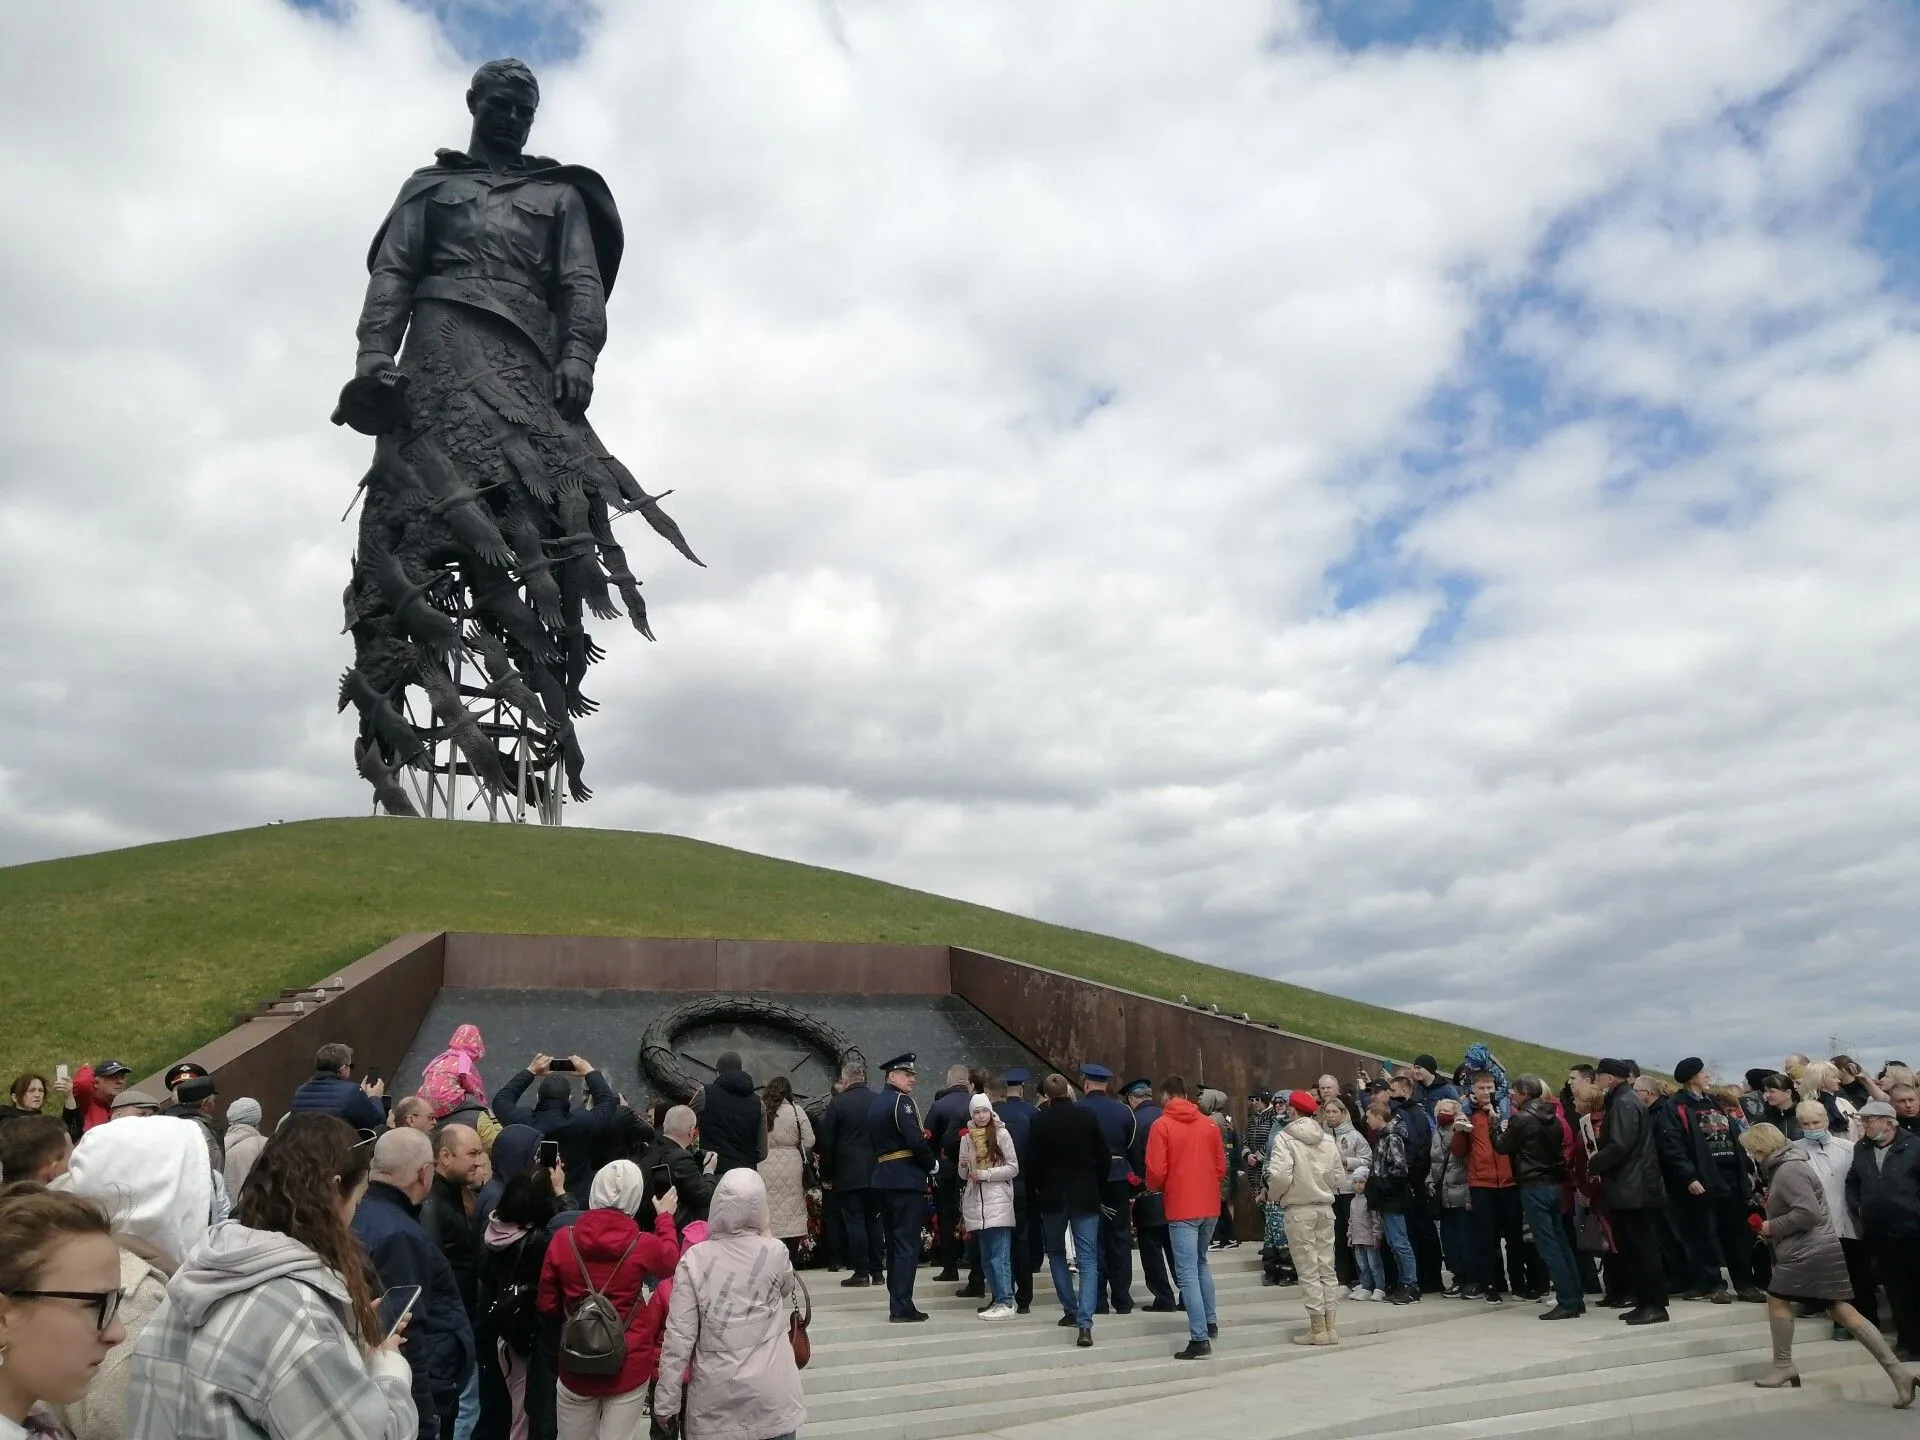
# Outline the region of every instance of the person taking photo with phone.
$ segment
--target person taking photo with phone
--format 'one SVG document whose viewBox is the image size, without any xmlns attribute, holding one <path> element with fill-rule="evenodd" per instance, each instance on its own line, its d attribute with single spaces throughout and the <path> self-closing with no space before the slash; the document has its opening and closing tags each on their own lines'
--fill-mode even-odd
<svg viewBox="0 0 1920 1440">
<path fill-rule="evenodd" d="M 590 1186 L 594 1175 L 593 1148 L 596 1137 L 614 1123 L 620 1104 L 605 1076 L 580 1055 L 557 1058 L 542 1053 L 534 1056 L 527 1067 L 510 1078 L 493 1097 L 490 1108 L 501 1126 L 528 1125 L 544 1137 L 558 1142 L 560 1158 L 568 1174 L 568 1201 L 573 1208 L 586 1208 Z M 590 1108 L 575 1109 L 572 1102 L 574 1074 L 583 1078 Z M 529 1108 L 522 1100 L 529 1087 L 535 1090 L 535 1103 Z"/>
</svg>

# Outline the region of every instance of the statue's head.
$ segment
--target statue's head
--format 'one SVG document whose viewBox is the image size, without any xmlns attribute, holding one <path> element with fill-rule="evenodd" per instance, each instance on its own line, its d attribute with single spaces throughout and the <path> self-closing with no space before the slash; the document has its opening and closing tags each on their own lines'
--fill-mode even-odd
<svg viewBox="0 0 1920 1440">
<path fill-rule="evenodd" d="M 518 154 L 527 142 L 539 101 L 538 83 L 530 69 L 521 60 L 509 58 L 486 62 L 473 75 L 466 98 L 469 111 L 473 115 L 475 135 L 493 149 Z"/>
</svg>

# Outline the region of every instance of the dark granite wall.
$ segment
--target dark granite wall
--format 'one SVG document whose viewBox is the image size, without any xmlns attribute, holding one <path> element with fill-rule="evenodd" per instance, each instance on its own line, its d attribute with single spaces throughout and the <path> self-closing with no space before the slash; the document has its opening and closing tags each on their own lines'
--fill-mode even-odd
<svg viewBox="0 0 1920 1440">
<path fill-rule="evenodd" d="M 536 1053 L 578 1053 L 602 1069 L 616 1088 L 635 1100 L 651 1093 L 637 1066 L 641 1035 L 655 1017 L 695 997 L 688 993 L 627 990 L 454 988 L 440 990 L 399 1067 L 399 1082 L 404 1092 L 417 1088 L 424 1065 L 443 1049 L 457 1025 L 470 1022 L 480 1027 L 488 1052 L 479 1069 L 490 1091 L 505 1082 Z M 807 1010 L 846 1034 L 875 1065 L 906 1049 L 917 1052 L 921 1078 L 917 1094 L 924 1104 L 941 1085 L 945 1069 L 952 1064 L 981 1064 L 996 1073 L 1014 1064 L 1038 1069 L 1044 1062 L 966 1001 L 949 995 L 923 996 L 779 993 L 774 999 Z"/>
</svg>

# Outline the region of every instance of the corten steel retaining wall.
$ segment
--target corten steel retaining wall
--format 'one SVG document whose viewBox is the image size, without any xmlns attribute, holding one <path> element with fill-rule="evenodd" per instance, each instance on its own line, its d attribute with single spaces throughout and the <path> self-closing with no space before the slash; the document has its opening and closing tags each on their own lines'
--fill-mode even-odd
<svg viewBox="0 0 1920 1440">
<path fill-rule="evenodd" d="M 1377 1066 L 1372 1056 L 982 952 L 936 945 L 589 937 L 444 932 L 404 935 L 335 973 L 344 988 L 298 1015 L 281 1012 L 249 1021 L 187 1056 L 217 1076 L 222 1103 L 245 1094 L 258 1099 L 270 1124 L 285 1110 L 294 1089 L 311 1075 L 314 1052 L 326 1042 L 352 1045 L 360 1071 L 376 1066 L 392 1075 L 442 987 L 958 996 L 1062 1071 L 1088 1060 L 1104 1062 L 1124 1078 L 1177 1074 L 1227 1092 L 1237 1113 L 1251 1084 L 1305 1086 L 1322 1072 L 1350 1080 L 1358 1063 Z M 157 1074 L 138 1083 L 154 1094 L 164 1093 Z"/>
<path fill-rule="evenodd" d="M 229 1100 L 246 1095 L 258 1099 L 269 1126 L 287 1109 L 294 1089 L 312 1075 L 315 1051 L 327 1043 L 351 1044 L 359 1072 L 375 1066 L 390 1075 L 396 1069 L 442 985 L 444 936 L 438 933 L 404 935 L 316 982 L 338 978 L 344 987 L 323 1003 L 306 1002 L 305 1012 L 252 1019 L 183 1058 L 203 1065 L 217 1079 L 221 1111 Z M 163 1071 L 138 1082 L 138 1088 L 164 1098 Z"/>
<path fill-rule="evenodd" d="M 833 994 L 946 995 L 951 993 L 948 947 L 826 942 L 557 936 L 448 932 L 444 984 L 450 988 L 565 988 Z"/>
<path fill-rule="evenodd" d="M 1378 1059 L 1356 1051 L 989 954 L 955 947 L 951 951 L 952 993 L 969 1002 L 1030 1049 L 1063 1070 L 1089 1060 L 1106 1064 L 1123 1080 L 1181 1074 L 1192 1086 L 1203 1084 L 1226 1092 L 1240 1114 L 1243 1098 L 1253 1086 L 1309 1088 L 1318 1076 L 1328 1072 L 1349 1086 L 1359 1065 L 1378 1071 Z"/>
</svg>

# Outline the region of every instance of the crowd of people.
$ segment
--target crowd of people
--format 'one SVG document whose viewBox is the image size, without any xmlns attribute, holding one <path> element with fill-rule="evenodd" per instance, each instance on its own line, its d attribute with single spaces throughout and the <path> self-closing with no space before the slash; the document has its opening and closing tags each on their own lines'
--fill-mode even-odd
<svg viewBox="0 0 1920 1440">
<path fill-rule="evenodd" d="M 1668 1322 L 1671 1301 L 1763 1306 L 1774 1353 L 1760 1386 L 1795 1386 L 1794 1321 L 1819 1312 L 1887 1369 L 1899 1406 L 1912 1402 L 1920 1302 L 1920 1087 L 1898 1061 L 1871 1076 L 1847 1057 L 1798 1057 L 1721 1086 L 1697 1058 L 1659 1075 L 1617 1058 L 1574 1068 L 1561 1086 L 1506 1070 L 1478 1044 L 1449 1072 L 1434 1060 L 1276 1093 L 1254 1086 L 1237 1119 L 1226 1095 L 1174 1075 L 1122 1083 L 1101 1063 L 1043 1077 L 954 1066 L 922 1114 L 915 1055 L 844 1066 L 829 1095 L 803 1106 L 782 1077 L 758 1088 L 731 1052 L 688 1104 L 630 1105 L 588 1059 L 540 1055 L 489 1092 L 479 1031 L 462 1025 L 414 1094 L 390 1099 L 344 1045 L 326 1045 L 276 1124 L 192 1063 L 167 1072 L 164 1097 L 127 1089 L 131 1068 L 114 1060 L 14 1081 L 0 1128 L 0 1438 L 44 1432 L 80 1440 L 201 1440 L 330 1435 L 369 1440 L 635 1440 L 641 1434 L 778 1440 L 804 1424 L 806 1265 L 844 1272 L 844 1288 L 885 1287 L 891 1322 L 925 1322 L 914 1295 L 923 1262 L 993 1323 L 1030 1315 L 1043 1265 L 1071 1345 L 1093 1347 L 1096 1317 L 1139 1309 L 1184 1317 L 1182 1360 L 1205 1361 L 1221 1331 L 1209 1256 L 1257 1236 L 1266 1282 L 1298 1286 L 1308 1322 L 1294 1343 L 1333 1347 L 1343 1304 L 1540 1301 L 1542 1321 L 1578 1321 L 1608 1309 L 1633 1327 Z"/>
</svg>

